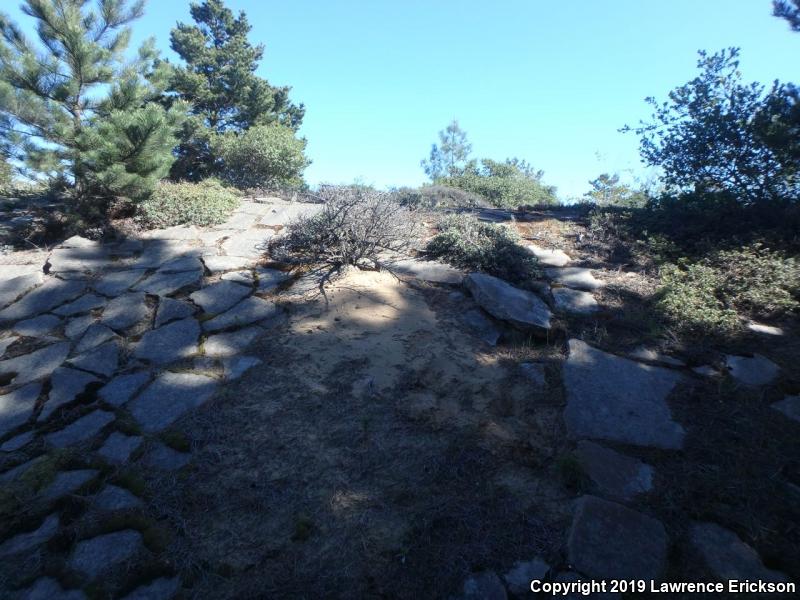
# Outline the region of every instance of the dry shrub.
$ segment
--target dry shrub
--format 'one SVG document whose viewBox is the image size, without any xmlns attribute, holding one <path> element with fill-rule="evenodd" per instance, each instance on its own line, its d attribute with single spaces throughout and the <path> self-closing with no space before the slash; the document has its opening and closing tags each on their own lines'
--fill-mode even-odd
<svg viewBox="0 0 800 600">
<path fill-rule="evenodd" d="M 298 263 L 337 268 L 347 265 L 363 266 L 370 263 L 377 267 L 380 258 L 408 251 L 419 237 L 420 230 L 412 214 L 391 195 L 368 187 L 354 186 L 323 186 L 317 194 L 323 202 L 322 210 L 315 215 L 299 218 L 288 225 L 286 234 L 272 244 L 272 254 L 280 259 Z"/>
</svg>

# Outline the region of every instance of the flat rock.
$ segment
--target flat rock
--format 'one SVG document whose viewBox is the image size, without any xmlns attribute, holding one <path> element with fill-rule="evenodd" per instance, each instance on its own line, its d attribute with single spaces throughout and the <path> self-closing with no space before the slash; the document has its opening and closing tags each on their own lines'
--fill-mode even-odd
<svg viewBox="0 0 800 600">
<path fill-rule="evenodd" d="M 22 591 L 21 600 L 85 600 L 86 596 L 81 590 L 71 590 L 65 591 L 55 579 L 48 577 L 41 577 L 34 582 L 32 586 Z"/>
<path fill-rule="evenodd" d="M 212 397 L 216 388 L 216 381 L 212 378 L 206 376 L 188 373 L 174 373 L 166 372 L 159 377 L 140 395 L 128 404 L 129 410 L 133 416 L 142 426 L 146 432 L 154 432 L 164 430 L 187 412 L 202 405 Z"/>
<path fill-rule="evenodd" d="M 252 270 L 240 270 L 238 271 L 234 271 L 223 273 L 220 277 L 222 280 L 235 282 L 244 285 L 253 286 L 255 282 L 254 274 Z"/>
<path fill-rule="evenodd" d="M 242 269 L 252 265 L 253 259 L 246 257 L 224 256 L 207 256 L 202 259 L 206 268 L 213 274 L 222 272 Z"/>
<path fill-rule="evenodd" d="M 95 291 L 106 296 L 115 297 L 127 291 L 139 281 L 145 273 L 145 269 L 135 269 L 131 270 L 117 271 L 104 274 L 99 280 L 93 283 L 93 287 Z"/>
<path fill-rule="evenodd" d="M 475 300 L 483 309 L 496 318 L 520 327 L 549 330 L 551 313 L 547 306 L 539 297 L 532 293 L 515 287 L 498 278 L 489 275 L 478 273 L 472 273 L 466 277 L 466 285 Z"/>
<path fill-rule="evenodd" d="M 542 387 L 546 386 L 546 381 L 545 368 L 543 364 L 526 362 L 519 365 L 520 370 L 525 377 L 527 379 L 538 386 Z"/>
<path fill-rule="evenodd" d="M 82 574 L 93 580 L 97 578 L 113 566 L 132 559 L 143 547 L 142 535 L 137 531 L 128 529 L 98 536 L 94 538 L 78 542 L 68 562 L 69 568 Z"/>
<path fill-rule="evenodd" d="M 616 503 L 607 501 L 591 496 L 583 496 L 576 503 L 576 509 L 567 544 L 568 561 L 573 568 L 591 578 L 600 579 L 658 579 L 664 570 L 666 564 L 668 539 L 662 524 L 657 520 Z"/>
<path fill-rule="evenodd" d="M 565 267 L 561 268 L 549 268 L 545 269 L 545 276 L 555 283 L 571 288 L 592 291 L 600 288 L 604 286 L 604 282 L 594 277 L 591 270 L 587 268 L 577 267 Z"/>
<path fill-rule="evenodd" d="M 491 346 L 495 346 L 502 333 L 486 315 L 479 309 L 472 309 L 465 312 L 460 316 L 460 320 L 478 337 Z"/>
<path fill-rule="evenodd" d="M 44 283 L 1 311 L 0 312 L 0 322 L 15 321 L 32 317 L 51 310 L 78 297 L 84 292 L 86 285 L 84 281 L 78 280 L 65 281 L 54 277 L 46 278 Z"/>
<path fill-rule="evenodd" d="M 144 335 L 134 349 L 134 357 L 156 364 L 167 364 L 196 354 L 198 350 L 197 345 L 201 331 L 197 320 L 193 318 L 187 318 L 169 324 L 148 332 Z"/>
<path fill-rule="evenodd" d="M 88 272 L 72 271 L 67 272 L 59 272 L 56 274 L 58 279 L 66 280 L 70 280 L 81 281 L 88 285 L 89 281 L 92 276 L 92 274 Z"/>
<path fill-rule="evenodd" d="M 154 295 L 165 296 L 172 294 L 186 287 L 197 285 L 203 276 L 198 270 L 178 273 L 167 273 L 157 272 L 134 286 L 133 290 L 143 292 Z"/>
<path fill-rule="evenodd" d="M 61 325 L 62 321 L 57 315 L 46 314 L 33 318 L 18 322 L 12 329 L 15 334 L 26 337 L 40 337 L 50 333 Z"/>
<path fill-rule="evenodd" d="M 63 496 L 74 493 L 98 475 L 99 471 L 92 469 L 83 469 L 79 470 L 64 471 L 57 473 L 53 480 L 41 494 L 41 498 L 46 501 L 50 501 L 55 500 Z"/>
<path fill-rule="evenodd" d="M 577 457 L 584 471 L 592 481 L 599 494 L 615 500 L 626 502 L 632 499 L 639 494 L 652 490 L 653 468 L 639 460 L 622 454 L 589 441 L 585 440 L 578 442 L 576 452 Z"/>
<path fill-rule="evenodd" d="M 74 235 L 60 243 L 56 248 L 96 248 L 100 247 L 100 242 L 78 235 Z"/>
<path fill-rule="evenodd" d="M 534 244 L 524 246 L 526 250 L 535 256 L 540 264 L 544 266 L 559 267 L 563 267 L 571 262 L 571 258 L 564 252 L 558 249 L 546 249 Z"/>
<path fill-rule="evenodd" d="M 681 360 L 675 358 L 652 349 L 645 346 L 640 346 L 629 354 L 630 357 L 637 360 L 655 363 L 659 363 L 676 367 L 684 367 L 685 363 Z"/>
<path fill-rule="evenodd" d="M 204 270 L 204 266 L 200 259 L 196 256 L 182 256 L 169 261 L 165 263 L 158 268 L 159 272 L 167 274 L 194 271 L 198 271 L 202 274 Z"/>
<path fill-rule="evenodd" d="M 515 596 L 524 597 L 530 594 L 530 583 L 534 580 L 544 580 L 550 569 L 550 565 L 538 558 L 534 558 L 533 560 L 516 562 L 510 571 L 503 576 L 509 591 Z"/>
<path fill-rule="evenodd" d="M 106 269 L 112 265 L 109 250 L 100 244 L 96 243 L 94 245 L 83 247 L 55 248 L 48 258 L 49 268 L 50 273 L 79 272 L 88 272 Z"/>
<path fill-rule="evenodd" d="M 425 261 L 414 259 L 396 261 L 389 266 L 390 270 L 406 275 L 410 276 L 423 281 L 453 285 L 460 285 L 464 278 L 464 273 L 455 268 L 445 264 L 433 261 Z"/>
<path fill-rule="evenodd" d="M 769 336 L 781 336 L 786 335 L 784 331 L 781 327 L 771 326 L 751 321 L 746 324 L 747 329 L 753 332 Z"/>
<path fill-rule="evenodd" d="M 53 312 L 58 315 L 65 316 L 72 316 L 89 312 L 96 309 L 102 308 L 107 302 L 106 298 L 92 293 L 88 293 L 73 301 L 56 308 Z"/>
<path fill-rule="evenodd" d="M 71 318 L 67 323 L 64 330 L 65 336 L 70 339 L 74 339 L 84 334 L 88 328 L 90 326 L 96 321 L 95 317 L 91 315 L 80 316 Z"/>
<path fill-rule="evenodd" d="M 744 580 L 774 582 L 788 582 L 789 578 L 783 573 L 766 568 L 755 550 L 744 542 L 733 532 L 713 523 L 694 523 L 690 529 L 689 535 L 691 544 L 698 552 L 713 575 L 720 581 L 737 580 Z"/>
<path fill-rule="evenodd" d="M 275 304 L 267 300 L 257 297 L 249 297 L 239 303 L 229 310 L 203 323 L 203 329 L 208 332 L 218 331 L 230 328 L 241 327 L 263 320 L 276 315 L 279 311 Z"/>
<path fill-rule="evenodd" d="M 448 294 L 448 299 L 453 302 L 458 303 L 462 302 L 467 297 L 460 291 L 455 290 Z"/>
<path fill-rule="evenodd" d="M 280 225 L 285 226 L 291 222 L 301 217 L 308 217 L 318 213 L 324 208 L 323 204 L 292 202 L 294 203 L 274 204 L 270 204 L 268 210 L 261 218 L 259 224 L 275 227 Z"/>
<path fill-rule="evenodd" d="M 187 302 L 173 299 L 165 297 L 161 297 L 156 311 L 155 328 L 159 328 L 163 325 L 173 321 L 186 318 L 193 315 L 196 310 L 194 306 Z"/>
<path fill-rule="evenodd" d="M 21 275 L 13 278 L 0 280 L 0 308 L 5 307 L 24 295 L 30 290 L 44 281 L 44 274 L 40 270 L 39 272 Z"/>
<path fill-rule="evenodd" d="M 725 365 L 729 370 L 731 375 L 737 382 L 751 386 L 762 386 L 770 384 L 778 376 L 780 369 L 776 364 L 760 354 L 755 354 L 751 357 L 726 355 L 725 360 Z"/>
<path fill-rule="evenodd" d="M 236 331 L 227 333 L 223 333 L 209 336 L 204 343 L 204 352 L 206 356 L 215 357 L 225 357 L 234 356 L 242 352 L 258 337 L 264 334 L 264 330 L 257 326 L 253 326 Z"/>
<path fill-rule="evenodd" d="M 0 557 L 8 556 L 32 549 L 44 543 L 54 536 L 58 529 L 59 525 L 59 519 L 57 514 L 50 514 L 36 530 L 15 535 L 4 542 L 0 546 Z"/>
<path fill-rule="evenodd" d="M 277 287 L 286 282 L 292 277 L 289 274 L 276 269 L 262 268 L 257 268 L 255 272 L 258 280 L 258 293 L 269 293 L 274 291 Z"/>
<path fill-rule="evenodd" d="M 691 369 L 695 374 L 705 377 L 718 377 L 721 373 L 713 367 L 709 365 L 702 365 Z"/>
<path fill-rule="evenodd" d="M 195 249 L 186 247 L 186 243 L 179 240 L 153 240 L 147 242 L 141 254 L 129 267 L 133 269 L 148 269 L 159 268 L 164 264 L 181 257 L 190 256 L 199 256 L 199 252 Z"/>
<path fill-rule="evenodd" d="M 167 578 L 163 577 L 155 580 L 145 585 L 139 586 L 132 592 L 124 597 L 122 600 L 171 600 L 182 586 L 179 577 Z"/>
<path fill-rule="evenodd" d="M 117 338 L 116 333 L 105 325 L 98 323 L 93 323 L 88 327 L 75 348 L 75 352 L 79 354 L 97 347 L 107 341 Z"/>
<path fill-rule="evenodd" d="M 464 584 L 464 592 L 462 598 L 465 600 L 507 600 L 507 594 L 505 588 L 497 575 L 491 571 L 476 574 L 467 579 Z"/>
<path fill-rule="evenodd" d="M 214 227 L 216 228 L 201 230 L 198 235 L 198 238 L 201 243 L 206 246 L 217 246 L 223 239 L 237 234 L 239 231 L 232 229 L 222 229 Z"/>
<path fill-rule="evenodd" d="M 42 383 L 35 382 L 19 388 L 9 393 L 0 396 L 0 436 L 4 435 L 26 422 L 32 417 L 34 407 L 42 389 Z"/>
<path fill-rule="evenodd" d="M 5 338 L 0 339 L 0 358 L 2 358 L 9 347 L 16 342 L 20 338 L 12 335 Z"/>
<path fill-rule="evenodd" d="M 682 448 L 685 430 L 673 420 L 666 398 L 681 378 L 675 371 L 647 365 L 600 351 L 579 340 L 573 339 L 569 341 L 569 357 L 563 369 L 563 377 L 567 398 L 567 405 L 564 416 L 570 438 L 595 438 L 642 446 L 650 446 L 668 449 Z"/>
<path fill-rule="evenodd" d="M 221 229 L 227 229 L 240 230 L 238 233 L 242 233 L 241 229 L 245 230 L 252 226 L 256 223 L 258 217 L 246 211 L 236 210 L 231 215 L 226 221 L 218 226 Z"/>
<path fill-rule="evenodd" d="M 599 310 L 599 306 L 596 300 L 592 294 L 588 292 L 564 287 L 555 287 L 551 291 L 554 301 L 554 306 L 557 311 L 572 314 L 591 314 Z"/>
<path fill-rule="evenodd" d="M 171 472 L 181 469 L 191 461 L 191 453 L 179 452 L 165 445 L 158 443 L 148 450 L 143 457 L 142 462 L 145 466 L 162 471 Z"/>
<path fill-rule="evenodd" d="M 46 261 L 49 252 L 45 250 L 37 250 L 35 251 L 29 251 L 25 253 L 25 257 L 20 264 L 8 264 L 4 261 L 2 272 L 0 272 L 0 281 L 5 281 L 25 275 L 30 275 L 39 273 L 43 273 L 43 267 Z"/>
<path fill-rule="evenodd" d="M 146 371 L 120 375 L 111 380 L 109 383 L 99 390 L 98 396 L 102 401 L 115 406 L 121 406 L 131 399 L 136 392 L 140 390 L 150 379 L 150 373 Z"/>
<path fill-rule="evenodd" d="M 15 480 L 27 471 L 33 466 L 39 462 L 39 458 L 35 458 L 15 466 L 1 473 L 0 474 L 0 482 L 8 483 Z"/>
<path fill-rule="evenodd" d="M 266 253 L 268 240 L 274 235 L 273 231 L 260 229 L 247 231 L 230 237 L 220 244 L 222 248 L 228 256 L 239 256 L 254 259 L 258 258 Z"/>
<path fill-rule="evenodd" d="M 119 331 L 123 331 L 138 323 L 144 319 L 150 314 L 145 299 L 145 294 L 140 292 L 138 293 L 130 292 L 122 295 L 115 298 L 110 301 L 105 309 L 101 318 L 101 323 L 112 329 Z"/>
<path fill-rule="evenodd" d="M 231 381 L 239 379 L 246 371 L 262 363 L 261 359 L 251 356 L 224 357 L 222 363 L 224 376 L 226 380 Z"/>
<path fill-rule="evenodd" d="M 252 288 L 230 281 L 224 280 L 212 284 L 197 291 L 190 295 L 190 299 L 204 311 L 210 314 L 218 314 L 223 312 L 231 307 L 252 293 Z"/>
<path fill-rule="evenodd" d="M 20 449 L 25 446 L 33 440 L 35 433 L 34 431 L 27 431 L 9 439 L 0 445 L 0 452 L 13 452 Z"/>
<path fill-rule="evenodd" d="M 69 365 L 107 378 L 113 375 L 116 371 L 119 365 L 119 356 L 120 350 L 118 341 L 114 340 L 105 343 L 93 349 L 67 361 Z"/>
<path fill-rule="evenodd" d="M 112 256 L 127 257 L 140 253 L 144 248 L 144 240 L 132 238 L 123 240 L 116 244 L 109 246 L 109 251 Z"/>
<path fill-rule="evenodd" d="M 93 506 L 99 510 L 108 511 L 126 510 L 143 507 L 143 503 L 139 498 L 127 490 L 110 484 L 108 484 L 93 498 Z"/>
<path fill-rule="evenodd" d="M 42 421 L 48 418 L 57 408 L 74 400 L 87 389 L 86 388 L 89 384 L 100 381 L 97 377 L 86 372 L 64 367 L 54 370 L 51 380 L 51 388 L 46 402 L 43 407 L 37 420 Z"/>
<path fill-rule="evenodd" d="M 107 439 L 103 445 L 98 451 L 99 455 L 109 462 L 117 464 L 123 464 L 127 462 L 131 454 L 141 446 L 143 438 L 139 436 L 128 436 L 119 432 L 114 431 Z"/>
<path fill-rule="evenodd" d="M 793 396 L 787 396 L 782 400 L 772 404 L 772 408 L 779 411 L 789 418 L 796 421 L 800 422 L 800 395 Z"/>
<path fill-rule="evenodd" d="M 94 410 L 75 421 L 63 429 L 46 435 L 45 439 L 47 443 L 58 448 L 62 448 L 83 442 L 94 437 L 107 425 L 115 420 L 115 415 L 110 412 L 102 410 Z"/>
<path fill-rule="evenodd" d="M 69 352 L 70 345 L 67 341 L 50 345 L 33 352 L 10 359 L 0 361 L 0 375 L 15 374 L 10 384 L 21 385 L 50 375 L 57 367 L 63 363 Z"/>
</svg>

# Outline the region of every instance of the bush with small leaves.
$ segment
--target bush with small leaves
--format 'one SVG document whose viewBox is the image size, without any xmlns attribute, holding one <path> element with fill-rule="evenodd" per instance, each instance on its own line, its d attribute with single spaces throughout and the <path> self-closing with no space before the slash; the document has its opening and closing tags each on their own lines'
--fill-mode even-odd
<svg viewBox="0 0 800 600">
<path fill-rule="evenodd" d="M 449 208 L 464 207 L 486 207 L 490 204 L 480 195 L 450 186 L 433 184 L 422 186 L 418 188 L 399 188 L 392 192 L 401 204 L 415 210 L 449 207 Z"/>
<path fill-rule="evenodd" d="M 200 226 L 209 226 L 224 222 L 240 203 L 240 196 L 236 191 L 226 187 L 214 179 L 208 179 L 199 183 L 175 182 L 161 181 L 149 198 L 139 204 L 137 220 L 146 228 L 161 228 L 184 224 Z"/>
<path fill-rule="evenodd" d="M 738 250 L 720 251 L 697 262 L 682 261 L 663 265 L 659 271 L 662 285 L 657 301 L 657 307 L 677 329 L 701 334 L 730 333 L 741 327 L 743 318 L 768 318 L 787 313 L 800 311 L 800 265 L 794 258 L 787 258 L 781 253 L 755 244 Z"/>
<path fill-rule="evenodd" d="M 362 186 L 322 186 L 317 195 L 324 203 L 320 212 L 312 216 L 302 217 L 290 223 L 287 228 L 287 234 L 274 242 L 271 249 L 273 255 L 287 261 L 318 266 L 328 266 L 335 269 L 347 265 L 363 266 L 367 263 L 377 267 L 383 256 L 390 258 L 407 252 L 419 237 L 420 231 L 413 214 L 390 194 Z"/>
<path fill-rule="evenodd" d="M 557 205 L 556 188 L 542 183 L 543 172 L 535 170 L 525 162 L 514 159 L 510 159 L 502 163 L 488 159 L 483 159 L 480 166 L 471 166 L 461 174 L 440 179 L 437 183 L 458 188 L 481 196 L 495 206 L 503 208 L 516 208 L 522 206 Z"/>
<path fill-rule="evenodd" d="M 527 283 L 541 276 L 536 258 L 529 252 L 519 245 L 516 233 L 504 226 L 481 222 L 473 216 L 464 214 L 454 214 L 444 217 L 438 224 L 439 232 L 427 244 L 426 252 L 433 257 L 439 258 L 457 267 L 472 271 L 480 271 L 523 286 Z"/>
<path fill-rule="evenodd" d="M 253 127 L 240 133 L 230 132 L 212 137 L 212 152 L 220 161 L 220 175 L 224 180 L 241 189 L 265 188 L 290 186 L 299 187 L 303 186 L 302 172 L 311 163 L 304 154 L 306 140 L 296 137 L 293 129 L 277 124 Z"/>
</svg>

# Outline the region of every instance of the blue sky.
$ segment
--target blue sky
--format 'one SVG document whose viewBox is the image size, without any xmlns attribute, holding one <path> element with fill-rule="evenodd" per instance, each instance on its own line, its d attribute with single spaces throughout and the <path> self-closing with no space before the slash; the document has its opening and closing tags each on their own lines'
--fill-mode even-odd
<svg viewBox="0 0 800 600">
<path fill-rule="evenodd" d="M 306 173 L 310 183 L 361 181 L 379 186 L 421 184 L 426 178 L 418 162 L 426 156 L 438 130 L 456 117 L 468 134 L 476 156 L 500 159 L 517 155 L 545 171 L 545 181 L 557 186 L 563 199 L 587 191 L 589 180 L 605 170 L 627 176 L 649 177 L 638 161 L 638 139 L 616 129 L 648 115 L 645 96 L 665 97 L 669 90 L 695 76 L 696 50 L 741 46 L 744 78 L 768 82 L 776 78 L 797 82 L 800 74 L 800 34 L 790 32 L 786 23 L 771 16 L 771 0 L 494 0 L 424 0 L 227 0 L 230 8 L 246 11 L 253 26 L 251 41 L 266 44 L 266 55 L 259 72 L 274 84 L 293 86 L 292 98 L 308 107 L 302 129 L 313 164 Z M 169 32 L 177 20 L 189 21 L 189 1 L 149 0 L 145 17 L 135 24 L 134 43 L 153 35 L 165 55 L 174 58 L 169 48 Z M 22 20 L 14 0 L 2 0 L 3 9 Z"/>
</svg>

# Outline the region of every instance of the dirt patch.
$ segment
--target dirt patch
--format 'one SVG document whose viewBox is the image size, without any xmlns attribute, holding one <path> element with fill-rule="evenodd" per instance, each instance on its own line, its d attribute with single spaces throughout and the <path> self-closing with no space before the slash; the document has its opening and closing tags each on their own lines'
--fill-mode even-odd
<svg viewBox="0 0 800 600">
<path fill-rule="evenodd" d="M 200 451 L 193 472 L 172 486 L 155 485 L 153 504 L 183 532 L 170 553 L 200 597 L 444 597 L 456 591 L 471 571 L 489 567 L 501 570 L 537 554 L 557 552 L 568 518 L 569 500 L 550 472 L 560 433 L 561 397 L 548 404 L 539 391 L 508 368 L 500 354 L 486 351 L 477 340 L 448 324 L 447 303 L 429 304 L 425 294 L 384 273 L 353 271 L 327 288 L 328 307 L 322 298 L 297 306 L 284 330 L 250 351 L 265 360 L 265 365 L 224 390 L 218 401 L 195 416 L 189 434 Z"/>
</svg>

